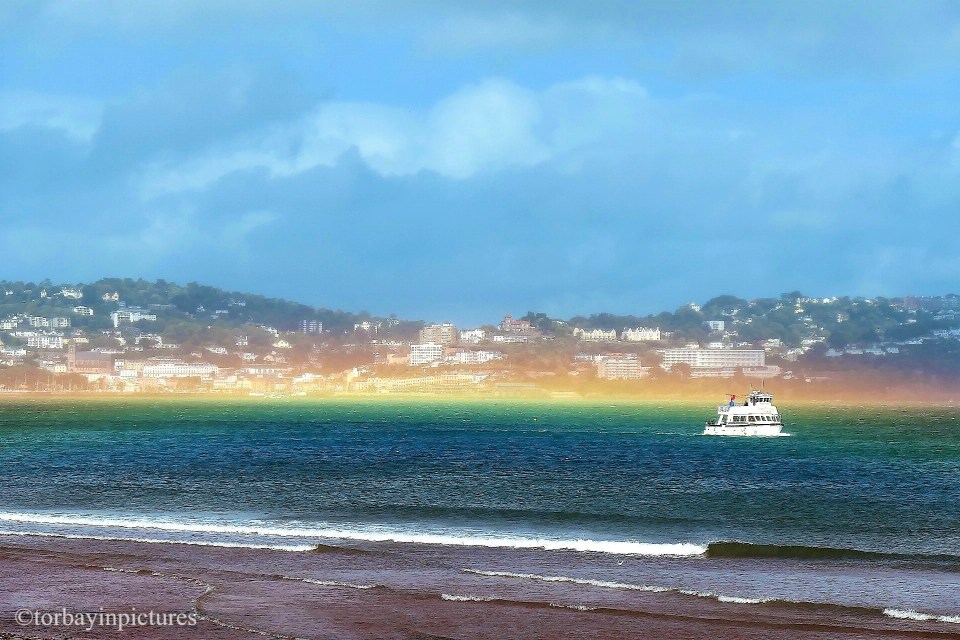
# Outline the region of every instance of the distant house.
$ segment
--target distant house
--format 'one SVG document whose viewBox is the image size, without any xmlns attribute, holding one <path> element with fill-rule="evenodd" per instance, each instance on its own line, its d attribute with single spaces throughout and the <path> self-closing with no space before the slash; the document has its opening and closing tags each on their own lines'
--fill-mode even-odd
<svg viewBox="0 0 960 640">
<path fill-rule="evenodd" d="M 530 322 L 525 320 L 514 320 L 511 314 L 506 314 L 499 327 L 501 331 L 509 333 L 530 333 L 533 329 L 533 328 Z"/>
<path fill-rule="evenodd" d="M 141 310 L 137 309 L 128 309 L 128 310 L 112 312 L 111 319 L 115 328 L 117 328 L 124 323 L 134 323 L 142 321 L 156 321 L 157 317 L 156 314 L 145 313 Z"/>
<path fill-rule="evenodd" d="M 722 320 L 709 320 L 704 322 L 704 324 L 708 330 L 712 333 L 722 333 L 725 329 L 726 322 Z"/>
<path fill-rule="evenodd" d="M 617 334 L 615 330 L 606 331 L 601 329 L 585 330 L 578 328 L 573 331 L 574 335 L 584 342 L 617 342 Z"/>
<path fill-rule="evenodd" d="M 651 328 L 640 327 L 636 328 L 625 328 L 621 334 L 621 340 L 629 342 L 654 341 L 661 341 L 661 332 L 659 328 Z"/>
<path fill-rule="evenodd" d="M 69 288 L 62 288 L 59 293 L 62 297 L 66 299 L 77 300 L 81 300 L 83 297 L 83 293 L 81 289 Z"/>
<path fill-rule="evenodd" d="M 478 328 L 479 329 L 462 330 L 459 334 L 460 342 L 464 344 L 478 344 L 482 342 L 486 339 L 486 331 Z"/>
</svg>

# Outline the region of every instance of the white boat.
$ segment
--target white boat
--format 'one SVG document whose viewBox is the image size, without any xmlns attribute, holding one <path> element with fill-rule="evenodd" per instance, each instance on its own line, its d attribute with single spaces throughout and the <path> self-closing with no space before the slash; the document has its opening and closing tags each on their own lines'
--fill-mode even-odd
<svg viewBox="0 0 960 640">
<path fill-rule="evenodd" d="M 717 419 L 707 422 L 703 435 L 766 437 L 774 437 L 782 435 L 782 418 L 777 409 L 772 403 L 773 395 L 764 391 L 757 391 L 751 390 L 746 401 L 737 405 L 736 396 L 731 396 L 729 404 L 717 407 L 718 415 Z"/>
</svg>

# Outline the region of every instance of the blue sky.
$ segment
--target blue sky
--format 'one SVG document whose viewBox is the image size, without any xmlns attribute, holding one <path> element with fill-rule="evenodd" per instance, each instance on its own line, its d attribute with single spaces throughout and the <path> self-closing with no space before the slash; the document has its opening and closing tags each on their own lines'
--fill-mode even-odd
<svg viewBox="0 0 960 640">
<path fill-rule="evenodd" d="M 893 295 L 960 291 L 960 4 L 953 2 L 604 2 L 432 2 L 58 1 L 0 2 L 0 250 L 7 279 L 86 281 L 109 275 L 194 281 L 349 310 L 472 323 L 533 309 L 562 317 L 601 311 L 645 314 L 726 293 L 755 298 L 797 289 L 812 295 Z"/>
</svg>

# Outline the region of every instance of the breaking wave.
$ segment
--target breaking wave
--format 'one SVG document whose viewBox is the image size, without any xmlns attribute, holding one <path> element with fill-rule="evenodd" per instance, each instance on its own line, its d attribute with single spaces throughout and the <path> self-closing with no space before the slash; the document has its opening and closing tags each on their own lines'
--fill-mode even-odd
<svg viewBox="0 0 960 640">
<path fill-rule="evenodd" d="M 299 551 L 320 548 L 319 541 L 342 540 L 382 543 L 403 543 L 448 546 L 530 549 L 537 549 L 651 556 L 698 556 L 705 552 L 706 546 L 689 543 L 654 543 L 625 540 L 602 540 L 567 538 L 526 537 L 495 532 L 448 530 L 435 531 L 412 527 L 390 527 L 375 525 L 337 526 L 320 523 L 281 525 L 248 521 L 239 523 L 133 517 L 97 517 L 86 515 L 0 512 L 0 522 L 60 529 L 53 531 L 10 532 L 14 534 L 26 533 L 96 539 L 127 540 L 160 543 L 180 543 L 290 550 Z M 161 540 L 144 535 L 126 537 L 116 531 L 136 531 L 142 534 L 154 533 L 177 534 L 184 537 Z M 274 544 L 277 539 L 298 539 L 306 545 Z M 111 536 L 95 533 L 111 529 Z M 61 528 L 74 529 L 65 534 Z M 248 542 L 252 538 L 258 538 L 256 543 Z M 78 533 L 79 527 L 87 530 Z M 206 536 L 198 541 L 198 536 Z"/>
</svg>

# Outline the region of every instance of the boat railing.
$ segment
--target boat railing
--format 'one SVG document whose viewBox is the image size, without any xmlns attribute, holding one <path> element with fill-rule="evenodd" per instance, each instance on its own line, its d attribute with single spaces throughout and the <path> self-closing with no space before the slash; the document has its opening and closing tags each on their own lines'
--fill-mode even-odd
<svg viewBox="0 0 960 640">
<path fill-rule="evenodd" d="M 718 413 L 724 413 L 728 412 L 729 408 L 730 408 L 729 405 L 719 405 L 718 408 Z"/>
</svg>

